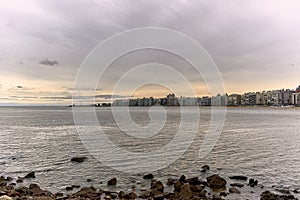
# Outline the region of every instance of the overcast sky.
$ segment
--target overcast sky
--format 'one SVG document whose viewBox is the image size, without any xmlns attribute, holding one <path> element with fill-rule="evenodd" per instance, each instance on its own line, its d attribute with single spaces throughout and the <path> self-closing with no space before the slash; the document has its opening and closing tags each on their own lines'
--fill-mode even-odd
<svg viewBox="0 0 300 200">
<path fill-rule="evenodd" d="M 108 0 L 91 1 L 87 0 L 58 0 L 26 1 L 2 0 L 0 4 L 0 103 L 47 103 L 64 104 L 69 103 L 77 70 L 90 51 L 98 44 L 114 34 L 130 29 L 150 26 L 169 28 L 183 33 L 191 37 L 201 44 L 208 52 L 217 65 L 223 78 L 226 92 L 231 93 L 237 93 L 285 88 L 295 89 L 300 83 L 300 0 L 265 1 L 261 0 L 253 1 L 232 1 L 228 0 L 194 1 L 187 1 L 183 0 L 173 1 L 130 0 L 126 1 Z M 109 99 L 110 89 L 101 84 L 96 93 L 105 99 Z M 145 90 L 159 96 L 167 91 L 163 90 L 161 94 L 154 88 Z M 205 86 L 196 85 L 197 89 L 205 95 Z M 133 95 L 124 90 L 120 97 L 128 95 Z M 147 95 L 151 93 L 143 93 Z"/>
</svg>

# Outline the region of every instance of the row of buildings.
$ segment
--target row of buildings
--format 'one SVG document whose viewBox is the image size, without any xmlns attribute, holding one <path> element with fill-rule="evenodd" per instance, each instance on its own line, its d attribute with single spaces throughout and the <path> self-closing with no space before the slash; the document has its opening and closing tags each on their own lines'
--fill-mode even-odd
<svg viewBox="0 0 300 200">
<path fill-rule="evenodd" d="M 242 94 L 226 94 L 222 95 L 220 94 L 211 97 L 207 96 L 194 98 L 195 97 L 176 97 L 175 94 L 169 94 L 163 98 L 155 98 L 151 97 L 147 98 L 125 99 L 121 100 L 115 100 L 112 105 L 115 106 L 151 106 L 155 105 L 168 106 L 291 106 L 300 106 L 300 86 L 295 90 L 285 89 L 268 91 L 256 92 L 249 92 Z"/>
</svg>

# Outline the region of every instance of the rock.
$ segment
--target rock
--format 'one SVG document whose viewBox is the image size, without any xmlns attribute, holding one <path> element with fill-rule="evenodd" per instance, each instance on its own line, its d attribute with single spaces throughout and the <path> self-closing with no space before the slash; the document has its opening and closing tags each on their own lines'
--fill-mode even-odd
<svg viewBox="0 0 300 200">
<path fill-rule="evenodd" d="M 16 188 L 15 191 L 19 193 L 24 195 L 29 194 L 30 194 L 29 189 L 27 187 L 23 186 L 22 187 Z"/>
<path fill-rule="evenodd" d="M 5 195 L 4 195 L 0 197 L 0 200 L 13 200 L 13 198 L 9 196 Z"/>
<path fill-rule="evenodd" d="M 15 181 L 18 183 L 22 183 L 24 180 L 24 178 L 19 178 Z"/>
<path fill-rule="evenodd" d="M 209 185 L 209 187 L 217 189 L 225 188 L 227 183 L 225 179 L 221 178 L 219 175 L 215 174 L 213 175 L 212 175 L 208 177 L 207 176 L 207 181 Z"/>
<path fill-rule="evenodd" d="M 191 185 L 190 187 L 191 191 L 197 193 L 201 192 L 204 188 L 204 186 L 198 185 Z"/>
<path fill-rule="evenodd" d="M 300 193 L 300 189 L 294 189 L 293 192 L 297 194 Z"/>
<path fill-rule="evenodd" d="M 153 174 L 146 174 L 148 175 L 144 175 L 143 178 L 144 179 L 153 179 L 154 178 Z"/>
<path fill-rule="evenodd" d="M 137 195 L 133 192 L 128 193 L 125 197 L 126 198 L 127 196 L 127 199 L 136 199 L 137 197 Z"/>
<path fill-rule="evenodd" d="M 68 186 L 65 188 L 68 192 L 69 191 L 73 190 L 73 187 L 72 186 Z"/>
<path fill-rule="evenodd" d="M 211 169 L 210 168 L 208 165 L 205 165 L 201 167 L 201 172 L 205 172 Z"/>
<path fill-rule="evenodd" d="M 226 197 L 228 194 L 225 192 L 220 192 L 219 196 L 220 196 L 223 197 L 221 196 Z"/>
<path fill-rule="evenodd" d="M 238 189 L 233 187 L 234 188 L 230 188 L 229 191 L 230 193 L 234 193 L 239 194 L 241 193 Z"/>
<path fill-rule="evenodd" d="M 249 186 L 252 187 L 256 186 L 258 183 L 258 181 L 251 178 L 250 180 L 249 178 Z"/>
<path fill-rule="evenodd" d="M 164 194 L 157 194 L 153 196 L 153 200 L 164 200 Z"/>
<path fill-rule="evenodd" d="M 45 193 L 39 186 L 40 185 L 34 184 L 30 184 L 29 187 L 29 192 L 34 196 L 40 196 Z"/>
<path fill-rule="evenodd" d="M 168 192 L 164 194 L 165 199 L 173 199 L 171 200 L 175 199 L 176 196 L 175 193 L 170 193 L 172 192 L 168 193 Z"/>
<path fill-rule="evenodd" d="M 76 188 L 80 188 L 82 186 L 78 185 L 71 185 L 71 187 Z"/>
<path fill-rule="evenodd" d="M 113 178 L 111 179 L 107 182 L 108 187 L 109 186 L 116 186 L 117 182 L 117 179 L 115 178 Z"/>
<path fill-rule="evenodd" d="M 290 191 L 286 189 L 274 189 L 277 191 L 283 194 L 290 194 Z"/>
<path fill-rule="evenodd" d="M 35 176 L 35 172 L 31 172 L 27 174 L 27 176 L 26 174 L 24 178 L 28 179 L 29 178 L 37 178 Z"/>
<path fill-rule="evenodd" d="M 238 188 L 244 187 L 244 184 L 238 183 L 233 183 L 231 184 L 230 185 L 230 186 L 235 187 L 240 187 Z"/>
<path fill-rule="evenodd" d="M 186 181 L 186 177 L 184 175 L 181 175 L 180 179 L 179 177 L 179 180 L 181 183 L 185 183 Z"/>
<path fill-rule="evenodd" d="M 200 181 L 199 181 L 198 177 L 192 177 L 194 178 L 187 179 L 186 182 L 187 182 L 191 185 L 200 185 Z"/>
<path fill-rule="evenodd" d="M 88 178 L 87 181 L 88 182 L 92 182 L 92 179 Z"/>
<path fill-rule="evenodd" d="M 152 195 L 160 194 L 164 192 L 164 187 L 161 181 L 154 181 L 151 183 L 151 187 L 150 190 Z"/>
<path fill-rule="evenodd" d="M 248 177 L 240 175 L 236 175 L 238 176 L 229 176 L 230 179 L 239 180 L 247 180 L 248 178 Z"/>
<path fill-rule="evenodd" d="M 272 193 L 271 192 L 267 190 L 268 191 L 264 191 L 261 195 L 261 198 L 259 199 L 264 200 L 272 200 L 270 199 L 274 200 L 272 199 L 276 200 L 278 199 L 279 200 L 297 200 L 297 198 L 296 198 L 292 195 L 279 195 Z"/>
<path fill-rule="evenodd" d="M 179 193 L 181 188 L 182 183 L 180 181 L 176 181 L 174 185 L 174 191 L 175 193 Z"/>
<path fill-rule="evenodd" d="M 124 198 L 126 194 L 125 193 L 124 191 L 120 191 L 118 194 L 118 198 L 120 199 Z"/>
<path fill-rule="evenodd" d="M 171 178 L 170 177 L 167 181 L 166 185 L 169 186 L 173 185 L 175 183 L 176 179 Z"/>
<path fill-rule="evenodd" d="M 8 176 L 6 179 L 7 182 L 8 180 L 8 182 L 13 180 L 13 178 Z"/>
<path fill-rule="evenodd" d="M 145 191 L 143 192 L 138 196 L 140 197 L 138 198 L 147 199 L 151 197 L 151 192 L 149 191 Z"/>
<path fill-rule="evenodd" d="M 93 187 L 82 187 L 84 188 L 80 188 L 82 189 L 73 195 L 77 196 L 86 197 L 90 196 L 90 194 L 92 194 L 96 192 L 96 189 Z"/>
<path fill-rule="evenodd" d="M 73 162 L 77 162 L 80 163 L 85 161 L 87 158 L 88 157 L 83 157 L 85 156 L 81 157 L 75 157 L 71 158 L 72 163 Z"/>
<path fill-rule="evenodd" d="M 185 200 L 187 200 L 191 199 L 191 198 L 193 195 L 189 184 L 187 183 L 186 183 L 181 186 L 179 194 L 178 193 L 179 199 Z"/>
</svg>

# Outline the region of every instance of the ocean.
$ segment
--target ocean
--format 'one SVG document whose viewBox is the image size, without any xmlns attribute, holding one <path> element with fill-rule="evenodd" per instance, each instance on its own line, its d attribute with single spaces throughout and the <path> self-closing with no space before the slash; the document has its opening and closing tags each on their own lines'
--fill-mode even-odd
<svg viewBox="0 0 300 200">
<path fill-rule="evenodd" d="M 152 172 L 157 179 L 165 183 L 168 178 L 176 178 L 183 174 L 189 177 L 199 176 L 203 181 L 208 175 L 216 173 L 227 179 L 229 183 L 236 182 L 227 178 L 233 175 L 243 175 L 258 180 L 260 187 L 253 188 L 245 187 L 241 189 L 242 195 L 234 194 L 226 198 L 233 199 L 243 198 L 258 199 L 263 185 L 264 189 L 286 188 L 292 191 L 300 187 L 300 110 L 293 109 L 265 108 L 252 107 L 254 108 L 226 108 L 226 119 L 221 134 L 212 150 L 204 157 L 199 157 L 199 151 L 209 124 L 211 113 L 211 108 L 200 108 L 200 119 L 198 127 L 190 126 L 184 127 L 183 133 L 186 138 L 196 129 L 196 134 L 191 143 L 179 143 L 175 146 L 184 151 L 173 160 L 169 158 L 170 152 L 158 151 L 159 155 L 153 155 L 158 160 L 170 162 L 169 164 Z M 24 185 L 33 181 L 42 187 L 54 192 L 65 191 L 65 187 L 72 184 L 91 185 L 101 188 L 107 188 L 106 183 L 110 178 L 117 177 L 118 185 L 113 190 L 139 190 L 148 187 L 149 183 L 141 178 L 149 172 L 141 170 L 136 173 L 125 172 L 119 169 L 149 169 L 149 165 L 157 166 L 146 159 L 136 163 L 132 157 L 119 157 L 113 161 L 119 170 L 104 163 L 119 152 L 115 149 L 108 149 L 100 143 L 96 145 L 97 151 L 93 152 L 82 141 L 82 129 L 86 136 L 94 136 L 89 125 L 75 124 L 71 107 L 44 107 L 0 107 L 0 173 L 5 176 L 20 177 L 31 171 L 36 172 L 36 180 L 25 180 Z M 161 127 L 154 135 L 147 135 L 147 128 L 144 137 L 141 130 L 150 124 L 149 107 L 133 107 L 129 109 L 131 118 L 139 129 L 139 133 L 132 133 L 128 134 L 115 123 L 113 114 L 110 107 L 94 108 L 101 128 L 107 139 L 120 149 L 136 154 L 153 152 L 172 142 L 181 126 L 180 122 L 182 114 L 191 112 L 195 107 L 185 107 L 181 109 L 175 107 L 165 107 L 166 122 L 162 121 Z M 76 156 L 84 156 L 89 159 L 81 163 L 74 163 L 69 160 Z M 200 172 L 202 165 L 210 165 L 210 170 L 205 173 Z M 101 158 L 95 156 L 95 152 L 100 152 Z M 121 106 L 119 112 L 127 112 Z M 88 108 L 80 107 L 82 113 Z M 173 188 L 165 186 L 168 191 Z M 88 183 L 87 179 L 92 179 Z M 157 127 L 153 126 L 153 130 Z"/>
</svg>

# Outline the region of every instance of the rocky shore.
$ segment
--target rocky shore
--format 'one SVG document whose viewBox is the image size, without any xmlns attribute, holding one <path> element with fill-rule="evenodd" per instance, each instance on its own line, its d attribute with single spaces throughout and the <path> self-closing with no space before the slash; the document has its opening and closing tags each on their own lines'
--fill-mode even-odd
<svg viewBox="0 0 300 200">
<path fill-rule="evenodd" d="M 0 176 L 0 200 L 20 199 L 21 200 L 30 199 L 37 200 L 41 199 L 46 200 L 58 199 L 56 200 L 79 199 L 103 199 L 107 200 L 114 199 L 124 200 L 139 199 L 145 199 L 162 200 L 166 199 L 175 200 L 210 200 L 233 199 L 244 199 L 242 196 L 238 197 L 235 195 L 241 195 L 241 188 L 249 187 L 250 188 L 260 187 L 262 191 L 259 198 L 262 200 L 296 200 L 296 196 L 300 191 L 296 189 L 293 192 L 285 189 L 279 189 L 272 192 L 268 190 L 263 190 L 263 186 L 259 185 L 258 181 L 241 175 L 226 177 L 230 182 L 216 174 L 210 175 L 206 177 L 206 180 L 200 180 L 199 177 L 192 177 L 188 178 L 182 175 L 175 179 L 170 177 L 168 180 L 159 180 L 155 178 L 153 174 L 146 174 L 140 178 L 149 182 L 149 187 L 138 191 L 106 190 L 94 185 L 87 187 L 82 187 L 79 185 L 74 185 L 66 186 L 65 190 L 66 192 L 53 193 L 40 187 L 39 185 L 35 183 L 36 177 L 33 171 L 22 177 L 15 178 Z M 112 188 L 117 186 L 118 178 L 113 178 L 107 181 L 107 185 Z M 205 173 L 209 170 L 209 166 L 204 165 L 200 173 Z M 21 185 L 25 179 L 31 183 L 27 186 Z M 166 187 L 172 188 L 172 191 L 167 191 Z"/>
</svg>

